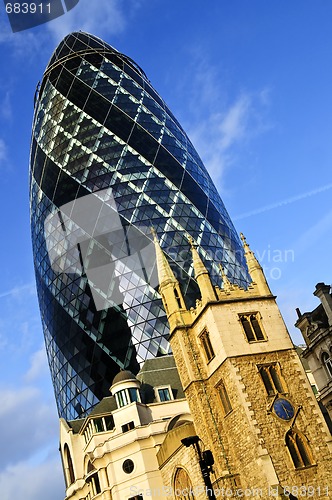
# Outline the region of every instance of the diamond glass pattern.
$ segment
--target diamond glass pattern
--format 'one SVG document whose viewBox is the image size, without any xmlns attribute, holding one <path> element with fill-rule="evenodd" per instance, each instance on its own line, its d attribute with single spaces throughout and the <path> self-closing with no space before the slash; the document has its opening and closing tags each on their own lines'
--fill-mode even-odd
<svg viewBox="0 0 332 500">
<path fill-rule="evenodd" d="M 129 239 L 143 239 L 151 243 L 150 226 L 154 227 L 164 250 L 181 285 L 188 306 L 193 305 L 199 294 L 194 280 L 187 234 L 193 237 L 215 283 L 221 286 L 218 264 L 222 262 L 231 280 L 246 286 L 248 278 L 241 244 L 224 206 L 208 173 L 189 139 L 162 99 L 152 87 L 142 69 L 133 61 L 96 37 L 80 32 L 68 35 L 57 47 L 47 67 L 36 98 L 30 161 L 30 193 L 32 238 L 37 287 L 46 346 L 59 414 L 68 420 L 84 417 L 100 399 L 108 395 L 114 375 L 122 368 L 138 373 L 139 363 L 148 358 L 169 353 L 167 320 L 157 288 L 149 279 L 123 263 L 117 270 L 107 268 L 102 286 L 93 281 L 84 266 L 94 267 L 96 261 L 107 263 L 111 255 L 128 260 L 126 243 L 114 233 L 107 233 L 107 217 L 102 209 L 96 222 L 102 229 L 102 236 L 83 239 L 84 230 L 68 217 L 60 225 L 51 217 L 64 205 L 92 194 L 111 191 L 123 231 Z M 68 248 L 68 236 L 80 242 L 80 247 Z"/>
</svg>

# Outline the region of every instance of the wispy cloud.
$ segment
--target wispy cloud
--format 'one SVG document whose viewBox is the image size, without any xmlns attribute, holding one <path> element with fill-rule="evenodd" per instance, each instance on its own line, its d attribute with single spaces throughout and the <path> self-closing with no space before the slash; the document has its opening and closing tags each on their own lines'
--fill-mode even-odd
<svg viewBox="0 0 332 500">
<path fill-rule="evenodd" d="M 332 183 L 325 185 L 304 193 L 290 197 L 285 199 L 253 210 L 239 215 L 234 217 L 233 216 L 233 220 L 238 220 L 246 218 L 278 208 L 301 200 L 319 194 L 332 188 Z"/>
<path fill-rule="evenodd" d="M 144 0 L 98 0 L 98 2 L 87 0 L 80 0 L 80 2 L 71 10 L 60 17 L 46 23 L 35 30 L 26 30 L 21 32 L 13 33 L 10 27 L 9 20 L 5 18 L 0 19 L 0 44 L 8 46 L 12 54 L 16 58 L 23 58 L 28 59 L 37 57 L 47 57 L 64 36 L 73 31 L 86 31 L 101 37 L 118 34 L 124 31 L 127 25 L 127 21 L 132 18 L 138 8 L 140 8 Z"/>
<path fill-rule="evenodd" d="M 11 98 L 11 94 L 9 90 L 5 90 L 2 98 L 0 104 L 0 117 L 3 119 L 7 120 L 11 120 L 12 118 L 12 111 Z"/>
<path fill-rule="evenodd" d="M 141 3 L 135 0 L 124 2 L 121 0 L 98 0 L 97 3 L 90 0 L 80 0 L 79 4 L 72 10 L 59 18 L 50 22 L 47 26 L 49 31 L 57 43 L 66 35 L 71 32 L 80 30 L 92 33 L 101 36 L 104 34 L 110 35 L 119 33 L 123 31 L 126 25 L 126 17 L 130 15 L 131 11 Z"/>
<path fill-rule="evenodd" d="M 32 464 L 27 461 L 22 461 L 1 471 L 0 477 L 1 500 L 11 500 L 14 498 L 23 498 L 29 500 L 58 500 L 65 497 L 65 492 L 63 476 L 59 459 L 54 458 L 38 464 Z M 29 433 L 29 429 L 26 429 L 27 433 Z"/>
<path fill-rule="evenodd" d="M 186 130 L 195 147 L 212 177 L 219 187 L 222 187 L 224 170 L 237 161 L 240 152 L 257 136 L 268 131 L 272 126 L 267 117 L 271 99 L 271 90 L 267 88 L 251 90 L 243 89 L 232 95 L 227 89 L 224 76 L 217 72 L 217 68 L 209 58 L 205 51 L 196 48 L 194 53 L 190 53 L 189 63 L 183 75 L 182 82 L 179 86 L 179 92 L 188 99 L 187 116 L 183 121 Z"/>
<path fill-rule="evenodd" d="M 1 434 L 1 449 L 7 451 L 1 455 L 0 460 L 1 470 L 15 463 L 24 457 L 25 460 L 40 454 L 42 449 L 48 448 L 58 437 L 58 425 L 55 407 L 49 403 L 46 398 L 37 387 L 28 385 L 17 388 L 0 388 L 0 395 L 2 403 L 0 410 L 0 427 L 7 430 Z M 15 441 L 19 446 L 12 447 L 12 439 L 15 435 Z"/>
<path fill-rule="evenodd" d="M 319 246 L 318 242 L 321 241 L 323 245 L 326 245 L 326 242 L 330 241 L 330 237 L 332 229 L 332 210 L 323 215 L 317 222 L 309 227 L 297 240 L 293 245 L 293 247 L 298 255 L 304 252 L 313 247 L 317 249 L 315 253 L 319 253 Z M 322 275 L 321 278 L 323 280 L 326 278 Z"/>
<path fill-rule="evenodd" d="M 0 457 L 0 488 L 2 500 L 10 500 L 14 498 L 24 498 L 28 500 L 56 500 L 64 498 L 64 482 L 60 459 L 57 449 L 59 426 L 54 398 L 50 391 L 50 387 L 45 387 L 45 366 L 46 362 L 44 349 L 40 348 L 31 355 L 30 365 L 23 376 L 21 384 L 5 383 L 1 377 L 0 394 L 0 428 L 6 430 L 0 433 L 0 445 L 3 452 Z"/>
<path fill-rule="evenodd" d="M 0 166 L 2 166 L 5 162 L 7 158 L 7 149 L 5 141 L 2 139 L 0 139 Z"/>
<path fill-rule="evenodd" d="M 43 54 L 44 46 L 47 46 L 48 40 L 46 36 L 41 33 L 36 34 L 36 33 L 30 30 L 14 33 L 11 30 L 9 20 L 4 17 L 0 18 L 0 45 L 5 45 L 10 51 L 11 55 L 16 59 L 24 58 L 26 60 L 30 60 L 38 54 L 39 58 Z M 50 51 L 46 49 L 48 53 Z"/>
<path fill-rule="evenodd" d="M 47 359 L 45 347 L 43 344 L 41 348 L 32 354 L 30 360 L 30 366 L 27 372 L 24 377 L 25 381 L 29 383 L 33 382 L 39 378 L 43 375 L 48 376 L 48 372 L 49 372 Z"/>
<path fill-rule="evenodd" d="M 41 324 L 35 285 L 32 281 L 21 285 L 16 285 L 6 290 L 0 292 L 0 309 L 3 313 L 0 317 L 0 349 L 6 347 L 6 358 L 2 360 L 1 367 L 4 371 L 0 381 L 11 377 L 11 374 L 22 372 L 26 368 L 31 350 L 35 351 L 40 344 L 42 340 Z"/>
<path fill-rule="evenodd" d="M 237 152 L 236 148 L 242 148 L 256 136 L 267 131 L 270 127 L 269 123 L 265 123 L 263 117 L 267 100 L 267 89 L 257 92 L 242 92 L 231 104 L 220 107 L 207 116 L 202 114 L 205 118 L 195 123 L 188 129 L 188 133 L 201 156 L 210 174 L 216 182 L 220 185 L 225 169 L 234 163 L 237 157 Z"/>
<path fill-rule="evenodd" d="M 0 292 L 0 299 L 6 297 L 19 298 L 23 296 L 26 297 L 26 295 L 35 295 L 36 293 L 36 288 L 35 283 L 31 282 L 32 283 L 27 283 L 19 286 L 15 286 L 11 289 L 3 292 Z"/>
<path fill-rule="evenodd" d="M 294 326 L 297 319 L 296 308 L 299 307 L 302 312 L 313 310 L 318 304 L 317 299 L 309 292 L 307 287 L 299 287 L 299 280 L 298 280 L 287 283 L 287 286 L 280 284 L 280 288 L 279 290 L 276 283 L 273 291 L 278 297 L 278 304 L 285 322 L 290 332 L 293 341 L 296 345 L 303 344 L 304 340 L 299 329 Z"/>
</svg>

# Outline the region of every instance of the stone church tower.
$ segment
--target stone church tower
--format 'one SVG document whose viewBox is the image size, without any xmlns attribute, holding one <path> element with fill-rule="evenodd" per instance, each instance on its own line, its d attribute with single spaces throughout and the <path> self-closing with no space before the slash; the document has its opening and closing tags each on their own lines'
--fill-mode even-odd
<svg viewBox="0 0 332 500">
<path fill-rule="evenodd" d="M 155 236 L 160 291 L 170 325 L 170 341 L 182 384 L 191 412 L 196 431 L 204 448 L 212 450 L 215 462 L 211 480 L 220 497 L 226 496 L 226 491 L 239 492 L 233 496 L 243 496 L 269 498 L 332 497 L 332 439 L 281 315 L 275 299 L 267 283 L 262 269 L 242 234 L 248 268 L 253 283 L 245 290 L 230 282 L 222 268 L 223 289 L 214 286 L 195 245 L 191 242 L 194 272 L 202 296 L 195 308 L 187 309 L 179 284 Z M 175 466 L 171 459 L 160 465 L 165 482 L 172 488 L 171 480 Z M 192 483 L 203 480 L 198 477 L 191 477 Z M 194 496 L 203 499 L 205 494 Z"/>
</svg>

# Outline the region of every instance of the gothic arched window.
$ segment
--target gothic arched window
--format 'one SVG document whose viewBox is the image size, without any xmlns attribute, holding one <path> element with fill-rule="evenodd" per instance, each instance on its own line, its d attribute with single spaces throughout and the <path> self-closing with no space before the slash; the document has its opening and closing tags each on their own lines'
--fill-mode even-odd
<svg viewBox="0 0 332 500">
<path fill-rule="evenodd" d="M 66 443 L 64 447 L 64 453 L 65 465 L 67 485 L 68 486 L 75 482 L 75 477 L 73 465 L 71 456 L 68 445 Z"/>
<path fill-rule="evenodd" d="M 218 392 L 223 408 L 224 412 L 224 416 L 228 415 L 232 410 L 231 402 L 230 402 L 229 398 L 228 393 L 224 384 L 221 380 L 216 388 Z"/>
<path fill-rule="evenodd" d="M 182 468 L 177 468 L 174 479 L 174 495 L 176 500 L 191 500 L 195 498 L 193 492 L 193 488 L 188 473 Z"/>
<path fill-rule="evenodd" d="M 101 493 L 100 481 L 99 480 L 98 472 L 92 464 L 91 461 L 88 461 L 87 468 L 87 473 L 86 482 L 91 485 L 89 486 L 91 487 L 93 496 L 97 495 L 97 494 Z"/>
<path fill-rule="evenodd" d="M 204 330 L 200 336 L 200 340 L 203 347 L 207 362 L 210 362 L 215 356 L 214 350 L 211 342 L 209 334 L 207 330 Z"/>
<path fill-rule="evenodd" d="M 282 393 L 285 392 L 284 383 L 280 370 L 278 363 L 273 363 L 269 365 L 262 365 L 258 367 L 261 376 L 266 390 L 269 395 L 274 395 L 278 393 Z"/>
<path fill-rule="evenodd" d="M 295 468 L 301 468 L 310 466 L 314 463 L 312 455 L 307 440 L 304 435 L 292 429 L 286 433 L 286 444 L 292 458 Z"/>
<path fill-rule="evenodd" d="M 248 342 L 255 342 L 259 341 L 266 340 L 260 321 L 260 317 L 259 313 L 249 313 L 247 314 L 239 314 L 239 318 L 246 336 Z"/>
</svg>

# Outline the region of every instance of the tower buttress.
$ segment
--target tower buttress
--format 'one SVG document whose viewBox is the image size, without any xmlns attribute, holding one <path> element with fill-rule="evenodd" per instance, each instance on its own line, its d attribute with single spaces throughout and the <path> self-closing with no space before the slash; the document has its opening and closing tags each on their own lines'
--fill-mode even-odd
<svg viewBox="0 0 332 500">
<path fill-rule="evenodd" d="M 212 283 L 208 272 L 201 258 L 200 257 L 192 238 L 188 237 L 191 246 L 193 265 L 196 280 L 200 290 L 201 296 L 202 304 L 212 301 L 216 301 L 217 298 L 214 287 Z"/>
<path fill-rule="evenodd" d="M 248 270 L 253 282 L 257 285 L 259 293 L 263 296 L 264 295 L 272 295 L 271 291 L 266 280 L 264 272 L 262 268 L 251 249 L 246 241 L 246 239 L 242 233 L 240 233 L 241 241 L 242 239 L 244 249 L 246 262 L 247 262 Z"/>
<path fill-rule="evenodd" d="M 253 282 L 246 290 L 230 282 L 222 267 L 223 289 L 215 288 L 217 299 L 212 297 L 208 273 L 196 249 L 192 247 L 195 275 L 203 296 L 190 311 L 168 307 L 167 313 L 171 328 L 170 342 L 186 398 L 189 405 L 197 435 L 214 454 L 215 485 L 241 491 L 255 487 L 264 493 L 264 498 L 272 495 L 281 500 L 286 485 L 294 485 L 294 491 L 305 484 L 312 484 L 317 489 L 322 482 L 331 481 L 331 452 L 332 440 L 302 365 L 298 357 L 274 297 L 271 293 L 262 269 L 242 234 L 247 266 Z M 161 295 L 174 301 L 174 288 L 178 284 L 157 241 L 156 243 Z"/>
</svg>

